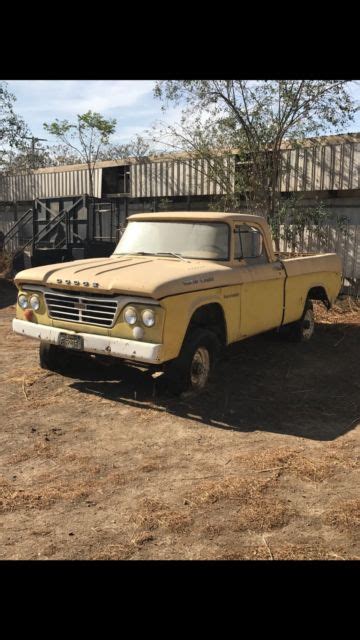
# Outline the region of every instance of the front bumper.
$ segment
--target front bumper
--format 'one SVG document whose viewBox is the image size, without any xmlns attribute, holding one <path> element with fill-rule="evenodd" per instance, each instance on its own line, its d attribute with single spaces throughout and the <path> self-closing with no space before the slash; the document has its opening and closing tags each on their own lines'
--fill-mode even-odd
<svg viewBox="0 0 360 640">
<path fill-rule="evenodd" d="M 157 364 L 161 362 L 161 358 L 162 344 L 156 344 L 92 334 L 76 332 L 68 330 L 55 328 L 50 326 L 33 323 L 17 319 L 14 319 L 12 325 L 13 331 L 19 334 L 57 345 L 59 343 L 59 333 L 73 334 L 80 335 L 83 339 L 84 351 L 97 354 L 109 355 L 125 359 L 152 364 Z"/>
</svg>

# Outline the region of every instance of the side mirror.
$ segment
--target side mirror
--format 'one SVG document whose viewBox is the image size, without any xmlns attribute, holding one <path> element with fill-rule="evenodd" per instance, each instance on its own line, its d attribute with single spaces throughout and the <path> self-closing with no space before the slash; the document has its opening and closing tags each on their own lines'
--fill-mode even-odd
<svg viewBox="0 0 360 640">
<path fill-rule="evenodd" d="M 263 240 L 262 235 L 261 233 L 256 231 L 257 232 L 251 232 L 252 240 L 252 255 L 248 257 L 260 257 L 262 253 L 263 249 Z"/>
<path fill-rule="evenodd" d="M 257 258 L 261 256 L 263 252 L 263 238 L 261 232 L 256 229 L 248 228 L 243 229 L 237 228 L 233 231 L 239 235 L 240 253 L 239 259 L 245 259 Z"/>
</svg>

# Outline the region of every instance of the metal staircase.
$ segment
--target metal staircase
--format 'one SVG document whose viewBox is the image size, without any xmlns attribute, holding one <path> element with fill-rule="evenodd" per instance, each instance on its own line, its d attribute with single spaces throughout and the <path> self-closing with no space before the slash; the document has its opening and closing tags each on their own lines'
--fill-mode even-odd
<svg viewBox="0 0 360 640">
<path fill-rule="evenodd" d="M 3 244 L 3 250 L 7 252 L 12 254 L 21 249 L 24 242 L 24 232 L 25 226 L 32 222 L 33 212 L 33 208 L 29 208 L 13 225 L 8 232 L 4 235 Z"/>
<path fill-rule="evenodd" d="M 111 254 L 116 244 L 117 238 L 118 216 L 115 216 L 113 204 L 109 202 L 103 202 L 84 195 L 79 197 L 72 203 L 61 201 L 62 209 L 57 213 L 47 206 L 48 202 L 40 199 L 35 199 L 32 206 L 12 226 L 3 237 L 3 250 L 12 256 L 13 273 L 28 267 L 65 261 L 87 257 L 101 257 Z"/>
</svg>

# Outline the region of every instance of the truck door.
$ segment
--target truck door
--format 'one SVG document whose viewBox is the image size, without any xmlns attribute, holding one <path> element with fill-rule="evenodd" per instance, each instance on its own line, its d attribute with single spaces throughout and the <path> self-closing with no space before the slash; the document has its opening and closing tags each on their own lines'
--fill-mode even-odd
<svg viewBox="0 0 360 640">
<path fill-rule="evenodd" d="M 235 235 L 235 249 L 234 258 L 240 262 L 238 267 L 241 272 L 240 302 L 241 306 L 240 317 L 240 333 L 242 337 L 257 334 L 280 326 L 282 320 L 285 271 L 280 262 L 270 262 L 266 249 L 261 230 L 246 224 L 235 225 L 234 231 Z"/>
</svg>

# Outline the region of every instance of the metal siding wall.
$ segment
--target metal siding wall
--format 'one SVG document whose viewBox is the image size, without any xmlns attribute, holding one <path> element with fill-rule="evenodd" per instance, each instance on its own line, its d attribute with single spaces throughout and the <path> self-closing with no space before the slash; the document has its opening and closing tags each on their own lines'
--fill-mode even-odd
<svg viewBox="0 0 360 640">
<path fill-rule="evenodd" d="M 332 162 L 333 162 L 331 149 L 330 145 L 324 148 L 323 156 L 323 160 L 322 165 L 323 165 L 322 178 L 322 189 L 327 190 L 331 189 L 332 177 Z"/>
<path fill-rule="evenodd" d="M 168 165 L 168 193 L 170 197 L 174 195 L 174 177 L 175 163 L 173 162 L 169 162 Z"/>
<path fill-rule="evenodd" d="M 305 149 L 306 159 L 306 169 L 305 186 L 305 190 L 309 190 L 309 191 L 313 190 L 313 149 Z"/>
<path fill-rule="evenodd" d="M 360 143 L 344 143 L 336 145 L 320 145 L 301 149 L 283 150 L 281 154 L 280 183 L 282 192 L 287 191 L 345 190 L 360 188 Z"/>
<path fill-rule="evenodd" d="M 231 183 L 232 189 L 234 192 L 235 188 L 235 158 L 234 156 L 230 158 L 229 159 L 229 163 L 231 174 Z"/>
<path fill-rule="evenodd" d="M 203 160 L 198 160 L 197 163 L 197 174 L 196 193 L 198 195 L 203 195 Z"/>
<path fill-rule="evenodd" d="M 224 192 L 224 186 L 215 180 L 211 180 L 209 174 L 211 167 L 208 160 L 195 159 L 186 161 L 176 160 L 172 161 L 167 160 L 155 162 L 143 163 L 131 166 L 131 196 L 135 198 L 142 197 L 167 197 L 176 196 L 220 194 Z M 224 170 L 229 171 L 233 186 L 235 181 L 234 174 L 235 158 L 225 158 L 223 162 Z"/>
<path fill-rule="evenodd" d="M 342 187 L 343 189 L 347 189 L 349 188 L 350 176 L 350 147 L 349 143 L 344 145 L 343 167 L 343 178 Z"/>
<path fill-rule="evenodd" d="M 341 145 L 333 145 L 333 152 L 334 156 L 333 161 L 333 176 L 332 189 L 337 190 L 341 188 Z"/>
<path fill-rule="evenodd" d="M 342 144 L 313 146 L 282 151 L 279 181 L 282 191 L 292 191 L 343 190 L 360 188 L 360 143 L 346 142 Z M 219 195 L 224 192 L 223 187 L 210 177 L 211 161 L 205 160 L 190 160 L 182 161 L 177 159 L 135 164 L 130 165 L 130 197 L 159 197 L 197 195 Z M 90 192 L 90 183 L 87 168 L 74 171 L 56 171 L 43 173 L 23 174 L 11 176 L 0 176 L 0 200 L 5 201 L 14 201 L 31 200 L 35 198 L 67 197 L 81 195 Z M 94 195 L 101 198 L 102 176 L 102 167 L 94 170 Z M 224 159 L 224 164 L 232 174 L 231 178 L 234 184 L 235 157 Z"/>
<path fill-rule="evenodd" d="M 349 165 L 350 163 L 349 178 L 349 189 L 350 189 L 354 188 L 353 184 L 354 170 L 354 161 L 355 149 L 355 145 L 351 145 L 350 154 L 350 160 Z"/>
<path fill-rule="evenodd" d="M 162 196 L 165 197 L 168 195 L 167 182 L 168 163 L 167 162 L 163 162 L 161 163 L 162 169 L 161 180 L 162 192 Z"/>
<path fill-rule="evenodd" d="M 360 162 L 360 143 L 356 143 L 354 146 L 354 158 L 352 175 L 353 179 L 353 187 L 354 189 L 359 188 L 359 184 Z"/>
<path fill-rule="evenodd" d="M 191 181 L 191 168 L 187 162 L 183 163 L 182 163 L 184 168 L 183 175 L 183 195 L 189 195 L 189 189 Z"/>
<path fill-rule="evenodd" d="M 189 174 L 189 183 L 187 188 L 189 196 L 190 195 L 195 195 L 196 173 L 196 161 L 192 160 L 188 163 L 189 171 L 188 176 Z"/>
<path fill-rule="evenodd" d="M 202 170 L 203 174 L 202 178 L 203 184 L 203 194 L 205 195 L 209 195 L 209 182 L 210 184 L 209 175 L 209 165 L 208 160 L 204 159 L 202 163 Z"/>
</svg>

